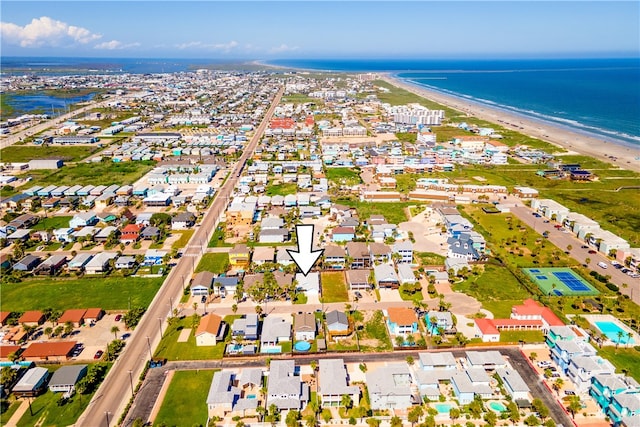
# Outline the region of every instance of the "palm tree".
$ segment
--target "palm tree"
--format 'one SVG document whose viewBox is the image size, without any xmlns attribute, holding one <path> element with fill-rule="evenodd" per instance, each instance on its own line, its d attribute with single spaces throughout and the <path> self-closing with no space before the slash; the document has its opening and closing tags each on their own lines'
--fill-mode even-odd
<svg viewBox="0 0 640 427">
<path fill-rule="evenodd" d="M 347 394 L 343 394 L 341 398 L 341 406 L 342 406 L 347 410 L 351 408 L 353 404 L 352 398 Z"/>
<path fill-rule="evenodd" d="M 563 379 L 561 378 L 557 378 L 552 385 L 552 387 L 558 394 L 559 396 L 559 392 L 562 387 L 564 383 Z"/>
<path fill-rule="evenodd" d="M 235 314 L 237 312 L 238 308 L 237 304 L 233 304 L 231 307 L 233 313 Z"/>
<path fill-rule="evenodd" d="M 44 334 L 50 339 L 53 332 L 53 328 L 49 326 L 44 329 Z"/>
<path fill-rule="evenodd" d="M 114 333 L 114 339 L 117 339 L 117 334 L 120 330 L 119 327 L 114 325 L 115 326 L 112 326 L 110 331 L 113 333 Z"/>
<path fill-rule="evenodd" d="M 575 418 L 575 413 L 579 411 L 582 407 L 581 400 L 580 402 L 580 398 L 578 395 L 574 395 L 570 397 L 570 401 L 568 406 L 567 409 L 572 414 L 572 418 L 576 419 Z"/>
<path fill-rule="evenodd" d="M 535 363 L 535 359 L 536 360 L 538 355 L 537 354 L 536 352 L 532 352 L 529 357 L 530 361 L 533 363 Z"/>
<path fill-rule="evenodd" d="M 622 341 L 622 337 L 626 334 L 621 330 L 618 330 L 617 333 L 616 348 L 617 350 L 620 343 Z"/>
</svg>

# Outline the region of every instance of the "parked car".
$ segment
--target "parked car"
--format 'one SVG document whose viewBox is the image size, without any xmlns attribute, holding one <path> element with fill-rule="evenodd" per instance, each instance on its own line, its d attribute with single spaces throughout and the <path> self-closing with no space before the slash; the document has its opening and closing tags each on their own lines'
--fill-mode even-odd
<svg viewBox="0 0 640 427">
<path fill-rule="evenodd" d="M 207 298 L 205 298 L 207 297 L 203 295 L 201 298 L 201 303 L 204 303 L 202 304 L 206 303 Z"/>
<path fill-rule="evenodd" d="M 589 250 L 588 253 L 591 254 L 595 254 L 598 252 L 594 250 Z"/>
<path fill-rule="evenodd" d="M 96 360 L 97 360 L 101 358 L 103 354 L 103 351 L 101 350 L 99 350 L 95 353 L 94 358 Z"/>
<path fill-rule="evenodd" d="M 357 291 L 353 294 L 355 294 L 356 298 L 361 299 L 363 297 L 361 293 L 358 291 Z"/>
<path fill-rule="evenodd" d="M 123 315 L 120 314 L 116 315 L 114 320 L 117 322 L 119 322 L 121 320 L 122 316 Z"/>
</svg>

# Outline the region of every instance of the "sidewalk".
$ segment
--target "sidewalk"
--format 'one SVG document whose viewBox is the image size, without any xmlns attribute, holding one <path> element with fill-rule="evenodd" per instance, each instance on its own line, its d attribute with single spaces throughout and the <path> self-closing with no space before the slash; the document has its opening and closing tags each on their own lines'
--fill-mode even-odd
<svg viewBox="0 0 640 427">
<path fill-rule="evenodd" d="M 15 427 L 18 425 L 17 424 L 29 407 L 29 402 L 26 400 L 22 400 L 20 406 L 8 421 L 6 425 L 6 427 Z"/>
</svg>

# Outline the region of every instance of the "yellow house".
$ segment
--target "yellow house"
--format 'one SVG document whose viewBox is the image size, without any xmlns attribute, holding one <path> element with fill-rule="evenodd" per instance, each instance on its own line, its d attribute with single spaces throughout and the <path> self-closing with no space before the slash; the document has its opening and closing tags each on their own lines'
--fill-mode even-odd
<svg viewBox="0 0 640 427">
<path fill-rule="evenodd" d="M 237 244 L 229 253 L 229 262 L 232 268 L 240 268 L 244 269 L 249 267 L 250 261 L 250 249 L 244 244 Z"/>
</svg>

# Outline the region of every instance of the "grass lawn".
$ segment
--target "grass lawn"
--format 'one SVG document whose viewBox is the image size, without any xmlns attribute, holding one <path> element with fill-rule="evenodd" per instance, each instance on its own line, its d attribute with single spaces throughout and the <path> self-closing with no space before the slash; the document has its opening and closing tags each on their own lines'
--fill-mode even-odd
<svg viewBox="0 0 640 427">
<path fill-rule="evenodd" d="M 358 332 L 361 346 L 361 351 L 382 351 L 391 350 L 393 347 L 388 335 L 383 315 L 381 311 L 375 311 L 374 316 L 365 323 L 362 331 Z M 377 345 L 373 346 L 368 344 L 366 341 L 370 341 L 373 340 L 377 340 Z"/>
<path fill-rule="evenodd" d="M 232 247 L 233 245 L 225 242 L 225 237 L 226 223 L 223 222 L 218 224 L 218 226 L 214 232 L 212 238 L 209 243 L 207 247 Z"/>
<path fill-rule="evenodd" d="M 342 302 L 348 302 L 348 293 L 345 278 L 343 272 L 321 272 L 322 299 L 325 303 Z"/>
<path fill-rule="evenodd" d="M 441 255 L 429 252 L 416 252 L 414 256 L 420 260 L 421 265 L 429 266 L 436 265 L 444 265 L 446 257 Z"/>
<path fill-rule="evenodd" d="M 195 333 L 196 328 L 192 327 L 193 325 L 191 317 L 187 317 L 176 320 L 164 333 L 163 338 L 158 347 L 155 353 L 156 357 L 165 358 L 169 360 L 201 360 L 222 359 L 224 353 L 225 345 L 224 341 L 213 346 L 196 346 Z M 184 328 L 192 328 L 192 330 L 187 342 L 177 342 L 180 332 Z M 230 336 L 230 328 L 228 326 L 225 337 Z"/>
<path fill-rule="evenodd" d="M 55 185 L 98 185 L 102 184 L 107 185 L 115 184 L 119 185 L 130 184 L 136 181 L 154 167 L 157 162 L 151 161 L 144 161 L 116 163 L 107 160 L 97 163 L 87 163 L 83 162 L 73 165 L 67 166 L 55 171 L 34 170 L 18 177 L 23 179 L 27 176 L 33 176 L 33 181 L 29 183 L 29 186 L 39 185 L 44 186 L 52 184 Z"/>
<path fill-rule="evenodd" d="M 163 282 L 164 278 L 147 278 L 127 277 L 126 280 L 121 277 L 93 278 L 81 278 L 57 279 L 50 278 L 25 280 L 20 283 L 2 283 L 2 310 L 11 311 L 41 310 L 47 308 L 62 310 L 74 308 L 81 308 L 100 307 L 107 310 L 128 309 L 130 302 L 131 307 L 140 306 L 147 307 L 150 303 Z"/>
<path fill-rule="evenodd" d="M 397 224 L 407 221 L 407 217 L 404 209 L 409 206 L 414 206 L 417 202 L 360 202 L 359 200 L 347 199 L 339 199 L 334 202 L 355 208 L 358 212 L 359 216 L 361 220 L 366 220 L 372 215 L 383 215 L 390 224 Z"/>
<path fill-rule="evenodd" d="M 522 287 L 518 281 L 507 268 L 492 264 L 486 264 L 484 272 L 477 276 L 471 274 L 468 278 L 460 283 L 453 285 L 453 290 L 462 292 L 479 300 L 482 304 L 484 308 L 492 312 L 496 318 L 510 318 L 512 304 L 521 304 L 523 300 L 530 297 L 528 291 Z"/>
<path fill-rule="evenodd" d="M 0 415 L 0 425 L 6 425 L 12 416 L 17 410 L 21 403 L 20 401 L 15 401 L 9 404 L 7 401 L 3 400 L 1 404 L 2 412 Z"/>
<path fill-rule="evenodd" d="M 326 168 L 326 176 L 329 181 L 332 181 L 340 185 L 344 184 L 350 186 L 356 185 L 362 183 L 359 169 L 356 169 L 341 167 L 339 168 Z"/>
<path fill-rule="evenodd" d="M 30 228 L 33 230 L 47 230 L 61 228 L 65 228 L 69 227 L 69 221 L 74 217 L 70 216 L 52 216 L 54 217 L 41 218 L 39 222 L 34 226 Z"/>
<path fill-rule="evenodd" d="M 640 359 L 640 347 L 629 348 L 623 347 L 615 348 L 615 346 L 607 346 L 598 350 L 598 354 L 604 358 L 612 362 L 612 363 L 616 368 L 618 372 L 627 371 L 628 375 L 635 379 L 636 381 L 640 381 L 640 365 L 638 362 Z"/>
<path fill-rule="evenodd" d="M 501 331 L 500 336 L 500 342 L 506 342 L 517 343 L 521 340 L 527 343 L 543 343 L 545 339 L 542 331 Z"/>
<path fill-rule="evenodd" d="M 154 425 L 165 425 L 169 426 L 180 425 L 188 426 L 193 425 L 204 425 L 207 420 L 207 406 L 204 404 L 194 406 L 193 402 L 205 402 L 215 370 L 189 370 L 187 371 L 176 371 L 173 377 L 156 418 Z"/>
<path fill-rule="evenodd" d="M 98 150 L 97 146 L 47 146 L 25 145 L 21 146 L 13 145 L 0 150 L 0 156 L 3 162 L 27 162 L 34 159 L 60 158 L 67 162 L 78 161 L 87 157 Z"/>
<path fill-rule="evenodd" d="M 229 257 L 227 253 L 207 253 L 203 255 L 203 256 L 195 271 L 195 272 L 208 271 L 218 274 L 226 273 L 229 263 Z"/>
<path fill-rule="evenodd" d="M 179 233 L 181 237 L 172 244 L 172 249 L 179 249 L 185 247 L 195 231 L 194 229 L 188 229 L 190 230 L 174 231 L 171 233 Z"/>
<path fill-rule="evenodd" d="M 268 185 L 266 189 L 266 195 L 271 196 L 279 195 L 283 196 L 297 193 L 298 188 L 296 183 L 284 183 L 276 185 Z"/>
</svg>

